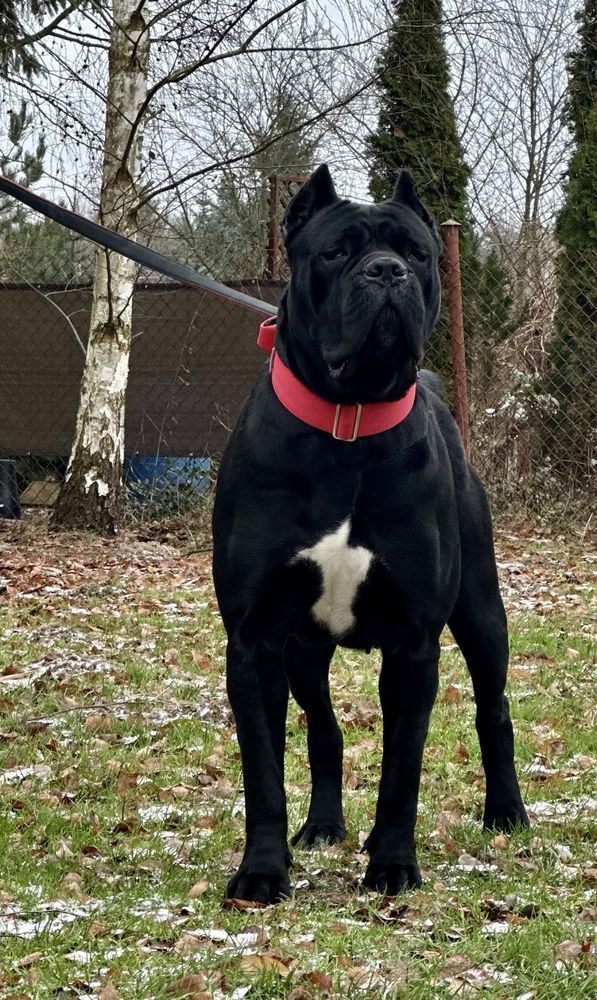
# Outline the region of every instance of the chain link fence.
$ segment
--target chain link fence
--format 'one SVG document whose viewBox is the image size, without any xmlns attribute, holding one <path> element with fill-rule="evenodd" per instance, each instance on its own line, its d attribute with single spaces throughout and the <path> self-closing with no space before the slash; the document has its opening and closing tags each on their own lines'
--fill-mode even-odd
<svg viewBox="0 0 597 1000">
<path fill-rule="evenodd" d="M 256 343 L 259 316 L 237 304 L 141 270 L 134 295 L 132 341 L 126 407 L 124 471 L 129 512 L 146 516 L 173 514 L 200 502 L 210 483 L 215 462 L 223 450 L 237 416 L 265 360 Z M 10 459 L 15 466 L 21 504 L 44 505 L 55 502 L 73 442 L 92 303 L 91 262 L 86 241 L 72 240 L 81 245 L 65 259 L 35 260 L 30 253 L 25 264 L 0 252 L 0 458 Z M 242 291 L 276 305 L 284 287 L 280 281 L 243 282 Z M 59 283 L 61 266 L 68 280 Z M 17 280 L 24 270 L 27 280 Z"/>
<path fill-rule="evenodd" d="M 484 242 L 475 261 L 461 260 L 472 457 L 498 510 L 556 517 L 587 517 L 594 506 L 597 477 L 597 301 L 597 256 L 570 257 L 546 234 L 526 234 L 524 240 Z M 239 412 L 265 360 L 256 343 L 258 315 L 207 293 L 141 272 L 136 286 L 125 440 L 128 508 L 150 514 L 175 513 L 200 501 Z M 0 457 L 14 461 L 22 504 L 52 504 L 65 471 L 73 438 L 90 314 L 92 247 L 80 239 L 68 238 L 68 252 L 60 254 L 65 239 L 53 239 L 55 224 L 45 222 L 46 243 L 16 254 L 0 243 Z M 442 315 L 427 362 L 444 370 L 450 401 L 449 319 Z M 267 279 L 234 284 L 255 297 L 277 305 L 284 289 L 281 280 Z"/>
<path fill-rule="evenodd" d="M 496 242 L 484 246 L 483 284 L 470 310 L 467 334 L 469 409 L 471 428 L 471 456 L 490 493 L 495 507 L 508 511 L 516 509 L 554 519 L 572 516 L 587 520 L 595 509 L 597 472 L 597 252 L 573 254 L 558 246 L 551 234 L 530 232 L 508 245 Z"/>
</svg>

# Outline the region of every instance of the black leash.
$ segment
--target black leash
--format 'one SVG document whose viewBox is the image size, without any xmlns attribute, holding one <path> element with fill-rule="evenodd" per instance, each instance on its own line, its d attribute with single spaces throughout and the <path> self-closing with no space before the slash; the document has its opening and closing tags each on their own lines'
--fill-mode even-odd
<svg viewBox="0 0 597 1000">
<path fill-rule="evenodd" d="M 270 316 L 277 314 L 277 307 L 236 290 L 199 273 L 192 269 L 106 228 L 54 203 L 11 180 L 0 175 L 0 191 L 13 197 L 38 212 L 99 245 L 123 255 L 139 264 L 186 284 L 199 288 L 221 299 L 235 302 L 248 309 Z"/>
</svg>

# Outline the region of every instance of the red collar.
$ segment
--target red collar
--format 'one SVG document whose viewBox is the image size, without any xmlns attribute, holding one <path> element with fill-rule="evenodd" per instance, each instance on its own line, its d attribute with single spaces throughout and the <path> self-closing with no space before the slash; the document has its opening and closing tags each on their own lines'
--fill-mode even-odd
<svg viewBox="0 0 597 1000">
<path fill-rule="evenodd" d="M 261 323 L 257 343 L 263 350 L 271 352 L 270 367 L 274 392 L 284 407 L 297 418 L 309 425 L 332 434 L 335 439 L 352 442 L 361 437 L 377 434 L 390 429 L 403 421 L 411 411 L 415 401 L 416 383 L 410 386 L 405 395 L 397 401 L 356 404 L 335 404 L 322 399 L 301 383 L 281 360 L 274 347 L 277 318 L 273 317 Z"/>
</svg>

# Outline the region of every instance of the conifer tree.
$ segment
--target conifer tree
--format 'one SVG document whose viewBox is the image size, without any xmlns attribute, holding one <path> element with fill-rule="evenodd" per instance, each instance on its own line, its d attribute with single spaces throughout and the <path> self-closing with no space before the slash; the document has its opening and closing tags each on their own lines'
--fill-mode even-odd
<svg viewBox="0 0 597 1000">
<path fill-rule="evenodd" d="M 10 110 L 8 116 L 7 142 L 4 150 L 0 149 L 0 173 L 26 187 L 40 179 L 43 172 L 43 164 L 46 148 L 43 134 L 38 137 L 34 150 L 27 149 L 31 119 L 28 113 L 26 102 L 22 101 L 19 110 Z M 26 213 L 22 206 L 8 196 L 0 196 L 0 234 L 10 231 L 15 223 L 23 223 Z"/>
<path fill-rule="evenodd" d="M 0 0 L 0 95 L 4 81 L 12 72 L 29 80 L 35 75 L 44 72 L 35 52 L 35 42 L 53 30 L 53 21 L 47 22 L 42 28 L 42 19 L 68 12 L 83 4 L 84 0 Z M 46 148 L 43 133 L 37 138 L 34 149 L 27 148 L 32 122 L 26 102 L 22 100 L 19 109 L 8 109 L 8 127 L 4 148 L 0 148 L 0 173 L 27 186 L 40 179 L 43 172 L 43 164 Z M 24 210 L 8 198 L 0 198 L 1 229 L 5 231 L 11 227 L 15 221 L 21 223 L 25 216 Z M 39 30 L 31 32 L 27 25 L 27 19 L 31 19 Z"/>
<path fill-rule="evenodd" d="M 390 198 L 401 167 L 409 168 L 416 181 L 422 198 L 439 223 L 453 217 L 462 225 L 466 238 L 469 222 L 469 211 L 466 188 L 470 172 L 465 162 L 457 129 L 453 105 L 449 92 L 449 67 L 442 27 L 442 0 L 398 0 L 385 48 L 378 61 L 380 109 L 377 131 L 369 136 L 370 192 L 375 201 Z"/>
<path fill-rule="evenodd" d="M 597 395 L 597 11 L 597 0 L 587 0 L 578 14 L 578 45 L 568 58 L 569 90 L 565 116 L 575 141 L 575 147 L 568 169 L 564 203 L 557 222 L 557 235 L 562 247 L 558 260 L 558 309 L 556 317 L 556 332 L 549 349 L 550 367 L 546 382 L 548 391 L 557 399 L 559 407 L 551 422 L 549 438 L 549 451 L 561 472 L 577 480 L 593 479 L 597 463 L 597 432 L 594 418 Z"/>
<path fill-rule="evenodd" d="M 475 304 L 478 267 L 466 188 L 470 172 L 465 162 L 449 88 L 449 66 L 442 26 L 442 0 L 395 0 L 393 17 L 385 47 L 377 62 L 380 111 L 377 129 L 367 140 L 371 196 L 377 201 L 391 197 L 400 169 L 407 168 L 413 174 L 421 197 L 439 224 L 451 218 L 460 223 L 461 264 L 466 336 L 469 345 L 474 338 L 475 317 L 482 311 Z M 443 307 L 436 330 L 427 348 L 425 364 L 440 371 L 449 382 L 451 369 L 447 310 Z"/>
</svg>

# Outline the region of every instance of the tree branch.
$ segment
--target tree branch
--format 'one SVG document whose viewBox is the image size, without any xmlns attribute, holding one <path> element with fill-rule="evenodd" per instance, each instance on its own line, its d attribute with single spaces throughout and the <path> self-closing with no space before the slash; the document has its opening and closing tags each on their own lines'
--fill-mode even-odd
<svg viewBox="0 0 597 1000">
<path fill-rule="evenodd" d="M 171 183 L 165 184 L 148 193 L 137 202 L 137 210 L 139 210 L 146 204 L 159 195 L 172 190 L 190 181 L 219 169 L 244 161 L 267 150 L 282 138 L 294 134 L 323 119 L 333 111 L 346 106 L 374 85 L 378 78 L 377 74 L 371 76 L 364 85 L 345 97 L 292 128 L 277 134 L 255 148 L 242 154 L 212 163 L 198 170 L 172 180 Z"/>
<path fill-rule="evenodd" d="M 83 4 L 86 0 L 71 0 L 71 3 L 50 22 L 41 28 L 36 32 L 25 36 L 15 41 L 11 47 L 15 50 L 20 50 L 39 41 L 53 32 L 55 28 L 75 10 Z"/>
<path fill-rule="evenodd" d="M 204 56 L 182 68 L 174 71 L 155 83 L 152 88 L 148 89 L 146 97 L 132 125 L 127 146 L 123 154 L 123 162 L 125 164 L 137 131 L 150 104 L 154 97 L 163 87 L 173 83 L 179 83 L 201 68 L 227 58 L 246 53 L 249 45 L 263 30 L 297 7 L 305 3 L 305 0 L 293 0 L 290 4 L 258 26 L 238 48 L 220 54 Z M 215 45 L 220 45 L 224 33 Z"/>
</svg>

